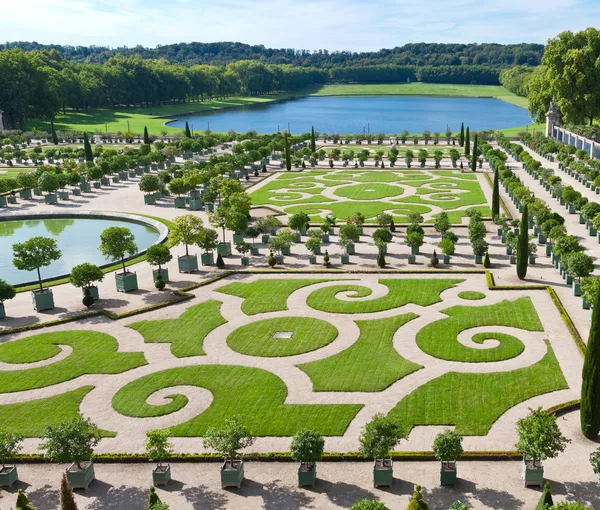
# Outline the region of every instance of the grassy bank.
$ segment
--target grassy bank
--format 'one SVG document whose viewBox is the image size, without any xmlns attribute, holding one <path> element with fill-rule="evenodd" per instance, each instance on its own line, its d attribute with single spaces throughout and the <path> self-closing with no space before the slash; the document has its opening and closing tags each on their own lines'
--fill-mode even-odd
<svg viewBox="0 0 600 510">
<path fill-rule="evenodd" d="M 411 83 L 385 84 L 336 84 L 326 85 L 311 94 L 315 96 L 337 96 L 360 95 L 426 95 L 460 97 L 493 97 L 527 109 L 527 99 L 516 95 L 501 86 L 469 85 L 443 84 L 413 82 Z"/>
<path fill-rule="evenodd" d="M 102 132 L 107 131 L 114 133 L 118 131 L 125 132 L 129 129 L 135 133 L 143 133 L 144 126 L 147 126 L 149 133 L 159 135 L 162 130 L 172 134 L 181 132 L 181 128 L 171 128 L 164 125 L 169 119 L 160 117 L 177 117 L 185 114 L 209 112 L 228 108 L 268 103 L 310 93 L 312 90 L 301 92 L 273 94 L 254 97 L 234 97 L 221 100 L 216 99 L 208 101 L 143 108 L 132 108 L 98 109 L 87 111 L 67 111 L 66 115 L 58 115 L 55 119 L 55 128 L 60 131 L 86 131 L 94 133 L 97 129 Z M 50 129 L 48 121 L 37 119 L 32 119 L 25 123 L 28 130 L 34 127 L 46 130 Z M 197 130 L 206 128 L 206 126 L 195 126 Z"/>
</svg>

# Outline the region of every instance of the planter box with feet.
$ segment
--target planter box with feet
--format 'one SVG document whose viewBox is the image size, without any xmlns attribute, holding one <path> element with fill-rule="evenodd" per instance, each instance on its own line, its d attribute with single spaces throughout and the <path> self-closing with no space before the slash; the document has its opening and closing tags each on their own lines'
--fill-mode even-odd
<svg viewBox="0 0 600 510">
<path fill-rule="evenodd" d="M 373 486 L 375 487 L 384 486 L 391 487 L 393 483 L 393 463 L 392 459 L 375 459 L 373 467 Z"/>
<path fill-rule="evenodd" d="M 262 234 L 261 239 L 261 243 L 266 244 L 268 243 L 270 236 L 267 234 Z"/>
<path fill-rule="evenodd" d="M 301 463 L 298 469 L 298 486 L 300 487 L 309 485 L 314 487 L 316 483 L 317 475 L 316 464 Z"/>
<path fill-rule="evenodd" d="M 147 205 L 151 205 L 156 203 L 156 199 L 155 195 L 151 194 L 146 194 L 148 195 L 144 195 L 144 204 Z"/>
<path fill-rule="evenodd" d="M 174 200 L 174 207 L 176 208 L 185 209 L 186 206 L 185 199 L 184 197 L 176 197 Z"/>
<path fill-rule="evenodd" d="M 221 484 L 222 488 L 231 487 L 235 487 L 240 488 L 244 477 L 244 463 L 240 460 L 226 460 L 221 468 Z"/>
<path fill-rule="evenodd" d="M 12 487 L 14 482 L 18 481 L 18 475 L 16 466 L 12 466 L 6 465 L 4 469 L 0 468 L 0 487 Z"/>
<path fill-rule="evenodd" d="M 341 264 L 349 264 L 350 262 L 350 260 L 349 255 L 341 255 Z"/>
<path fill-rule="evenodd" d="M 95 300 L 100 300 L 98 288 L 97 286 L 91 286 L 89 287 L 88 287 L 90 294 L 94 299 Z M 82 295 L 85 296 L 85 288 L 82 288 Z"/>
<path fill-rule="evenodd" d="M 43 289 L 43 291 L 36 290 L 32 291 L 32 302 L 35 310 L 39 312 L 41 311 L 53 309 L 54 305 L 53 294 L 51 289 Z"/>
<path fill-rule="evenodd" d="M 408 263 L 411 264 L 415 264 L 416 262 L 416 255 L 412 254 L 408 256 Z"/>
<path fill-rule="evenodd" d="M 224 243 L 222 242 L 218 244 L 217 249 L 218 253 L 221 254 L 222 257 L 226 257 L 231 256 L 231 246 L 230 242 L 226 242 Z"/>
<path fill-rule="evenodd" d="M 131 291 L 138 290 L 137 276 L 135 272 L 128 272 L 124 273 L 119 273 L 115 274 L 115 276 L 117 291 L 126 293 Z"/>
<path fill-rule="evenodd" d="M 580 283 L 573 281 L 572 283 L 572 287 L 573 295 L 576 296 L 581 296 L 582 294 Z"/>
<path fill-rule="evenodd" d="M 170 465 L 162 465 L 161 467 L 157 466 L 152 472 L 153 486 L 163 485 L 167 485 L 171 479 Z"/>
<path fill-rule="evenodd" d="M 69 196 L 68 191 L 59 191 L 58 195 L 60 200 L 68 200 L 69 198 Z"/>
<path fill-rule="evenodd" d="M 70 485 L 74 489 L 82 489 L 87 490 L 91 482 L 95 479 L 94 466 L 92 461 L 81 463 L 83 469 L 78 469 L 76 464 L 73 464 L 67 469 L 66 474 L 67 479 Z"/>
<path fill-rule="evenodd" d="M 58 200 L 57 197 L 58 196 L 54 193 L 50 193 L 44 196 L 44 200 L 46 204 L 56 204 Z"/>
<path fill-rule="evenodd" d="M 196 255 L 190 255 L 186 256 L 178 256 L 178 264 L 179 272 L 187 273 L 191 273 L 198 270 L 198 261 Z"/>
<path fill-rule="evenodd" d="M 233 236 L 233 243 L 237 245 L 239 243 L 244 241 L 244 237 L 243 234 L 239 233 L 234 233 Z"/>
<path fill-rule="evenodd" d="M 202 265 L 209 266 L 215 265 L 214 264 L 214 254 L 212 253 L 204 253 L 202 254 L 201 255 L 201 261 Z"/>
<path fill-rule="evenodd" d="M 532 485 L 536 485 L 542 488 L 544 479 L 543 475 L 544 473 L 544 469 L 540 462 L 536 462 L 529 460 L 523 460 L 523 464 L 522 475 L 525 487 Z"/>
<path fill-rule="evenodd" d="M 247 257 L 241 257 L 241 265 L 244 266 L 248 266 L 249 264 L 249 258 Z"/>
<path fill-rule="evenodd" d="M 152 272 L 153 276 L 153 281 L 156 281 L 156 279 L 159 273 L 161 274 L 163 282 L 168 283 L 169 281 L 169 274 L 168 269 L 162 268 L 159 270 L 154 268 Z"/>
<path fill-rule="evenodd" d="M 443 461 L 440 467 L 440 485 L 455 485 L 457 478 L 457 471 L 456 462 L 448 461 L 449 462 Z"/>
<path fill-rule="evenodd" d="M 31 199 L 32 197 L 32 190 L 30 189 L 24 189 L 19 192 L 19 197 L 22 199 Z"/>
<path fill-rule="evenodd" d="M 275 255 L 276 263 L 282 265 L 280 264 L 284 264 L 284 255 Z"/>
<path fill-rule="evenodd" d="M 446 255 L 444 255 L 443 258 L 443 263 L 446 264 L 450 264 L 450 256 Z"/>
</svg>

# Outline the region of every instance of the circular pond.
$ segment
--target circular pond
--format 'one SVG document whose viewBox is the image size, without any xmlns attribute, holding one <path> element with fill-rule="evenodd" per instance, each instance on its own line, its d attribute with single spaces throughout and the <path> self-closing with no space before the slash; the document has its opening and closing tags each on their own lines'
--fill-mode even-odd
<svg viewBox="0 0 600 510">
<path fill-rule="evenodd" d="M 57 240 L 59 248 L 62 252 L 62 257 L 47 267 L 41 268 L 42 279 L 49 279 L 69 274 L 73 266 L 86 262 L 102 266 L 113 262 L 103 257 L 99 250 L 101 231 L 112 226 L 123 226 L 129 228 L 133 234 L 139 251 L 144 251 L 161 237 L 159 231 L 149 225 L 112 217 L 95 218 L 79 217 L 58 217 L 50 218 L 8 219 L 0 222 L 0 278 L 13 285 L 37 281 L 37 272 L 19 271 L 12 265 L 13 253 L 12 246 L 16 243 L 22 243 L 35 236 L 49 237 Z"/>
</svg>

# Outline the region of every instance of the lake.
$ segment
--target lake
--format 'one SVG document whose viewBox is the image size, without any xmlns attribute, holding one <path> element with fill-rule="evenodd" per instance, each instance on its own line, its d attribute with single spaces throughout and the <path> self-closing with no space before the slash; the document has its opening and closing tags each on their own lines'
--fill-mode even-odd
<svg viewBox="0 0 600 510">
<path fill-rule="evenodd" d="M 181 117 L 167 123 L 171 127 L 184 128 L 186 120 L 192 129 L 199 131 L 204 130 L 210 125 L 211 130 L 225 132 L 229 130 L 240 132 L 254 130 L 260 133 L 272 133 L 288 128 L 289 121 L 291 133 L 308 133 L 313 125 L 318 132 L 331 134 L 335 132 L 342 134 L 365 132 L 399 133 L 406 129 L 411 133 L 421 133 L 426 129 L 444 134 L 448 125 L 453 132 L 458 132 L 462 121 L 474 131 L 489 129 L 498 129 L 523 126 L 531 122 L 528 110 L 493 98 L 470 98 L 423 96 L 354 96 L 346 97 L 326 96 L 322 97 L 307 97 L 262 105 L 255 105 Z"/>
<path fill-rule="evenodd" d="M 106 228 L 112 226 L 124 226 L 130 229 L 134 236 L 139 251 L 145 250 L 159 239 L 159 232 L 145 225 L 114 219 L 61 218 L 51 219 L 8 220 L 0 222 L 0 278 L 13 285 L 36 281 L 38 276 L 35 270 L 31 272 L 18 270 L 12 264 L 13 255 L 12 244 L 21 243 L 35 236 L 49 237 L 56 240 L 59 248 L 62 252 L 62 256 L 58 261 L 54 261 L 50 266 L 41 268 L 41 275 L 43 279 L 52 278 L 70 273 L 72 266 L 87 262 L 101 266 L 113 262 L 104 258 L 99 249 L 101 232 Z"/>
</svg>

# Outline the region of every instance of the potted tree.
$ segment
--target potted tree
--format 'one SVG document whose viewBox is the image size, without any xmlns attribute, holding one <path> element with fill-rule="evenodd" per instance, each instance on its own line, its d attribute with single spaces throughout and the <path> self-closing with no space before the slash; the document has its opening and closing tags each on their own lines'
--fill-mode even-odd
<svg viewBox="0 0 600 510">
<path fill-rule="evenodd" d="M 48 266 L 54 261 L 59 260 L 62 254 L 55 240 L 51 238 L 36 236 L 23 243 L 17 243 L 13 245 L 13 265 L 20 270 L 31 271 L 36 270 L 38 275 L 39 289 L 32 291 L 32 299 L 35 310 L 38 312 L 54 308 L 54 303 L 52 290 L 48 288 L 43 288 L 41 276 L 39 268 Z"/>
<path fill-rule="evenodd" d="M 326 268 L 329 268 L 330 266 L 330 256 L 329 258 L 328 250 L 326 250 L 325 253 L 323 260 L 323 263 Z"/>
<path fill-rule="evenodd" d="M 202 219 L 192 214 L 185 215 L 176 217 L 173 222 L 170 234 L 171 239 L 174 244 L 184 243 L 185 247 L 185 255 L 178 257 L 178 266 L 179 272 L 190 273 L 198 270 L 198 264 L 197 255 L 189 255 L 189 245 L 197 244 L 198 240 L 203 228 L 203 224 Z"/>
<path fill-rule="evenodd" d="M 178 196 L 174 199 L 174 204 L 175 208 L 180 208 L 185 209 L 186 205 L 185 197 L 180 196 L 190 192 L 190 185 L 185 179 L 181 178 L 173 178 L 168 184 L 168 188 L 171 193 Z"/>
<path fill-rule="evenodd" d="M 598 449 L 591 453 L 589 459 L 590 457 L 590 462 L 592 466 L 593 470 L 597 477 L 600 482 L 600 448 L 598 448 Z"/>
<path fill-rule="evenodd" d="M 355 247 L 354 243 L 359 241 L 360 237 L 360 229 L 355 222 L 353 224 L 352 222 L 341 226 L 339 230 L 340 243 L 345 249 L 346 255 L 350 255 L 355 253 Z"/>
<path fill-rule="evenodd" d="M 223 205 L 219 205 L 214 211 L 209 214 L 209 222 L 213 227 L 222 229 L 222 242 L 219 242 L 217 246 L 218 253 L 225 257 L 230 256 L 231 254 L 231 242 L 226 242 L 225 235 L 225 231 L 229 220 L 230 210 Z"/>
<path fill-rule="evenodd" d="M 373 232 L 373 238 L 374 242 L 379 249 L 379 252 L 383 254 L 387 254 L 387 244 L 392 241 L 393 235 L 389 229 L 381 227 Z"/>
<path fill-rule="evenodd" d="M 411 249 L 411 255 L 409 255 L 409 264 L 414 264 L 416 261 L 416 254 L 418 254 L 421 246 L 424 244 L 424 234 L 418 231 L 414 231 L 407 234 L 405 238 L 405 242 Z"/>
<path fill-rule="evenodd" d="M 317 255 L 320 254 L 321 240 L 320 235 L 318 236 L 312 236 L 306 241 L 305 246 L 312 254 L 309 259 L 310 264 L 317 264 Z"/>
<path fill-rule="evenodd" d="M 476 264 L 482 264 L 483 257 L 488 250 L 488 243 L 483 239 L 474 239 L 471 243 L 474 255 L 474 260 Z"/>
<path fill-rule="evenodd" d="M 450 257 L 454 254 L 455 250 L 455 244 L 451 239 L 447 238 L 443 238 L 437 245 L 442 251 L 443 255 L 443 260 L 444 264 L 450 264 Z"/>
<path fill-rule="evenodd" d="M 83 297 L 82 303 L 89 308 L 99 297 L 98 287 L 93 283 L 102 281 L 104 277 L 104 274 L 98 266 L 88 263 L 84 263 L 73 267 L 71 271 L 70 281 L 74 286 L 82 289 Z"/>
<path fill-rule="evenodd" d="M 289 254 L 290 252 L 291 241 L 287 235 L 282 231 L 284 235 L 278 235 L 270 238 L 268 244 L 271 256 L 269 257 L 273 256 L 273 251 L 275 254 L 274 258 L 278 264 L 284 264 L 284 255 L 285 253 Z"/>
<path fill-rule="evenodd" d="M 406 438 L 407 434 L 399 423 L 386 416 L 381 413 L 377 413 L 363 428 L 359 439 L 360 443 L 360 452 L 365 458 L 374 457 L 373 474 L 373 483 L 374 487 L 383 486 L 391 487 L 393 482 L 393 460 L 389 458 L 390 453 L 402 439 Z"/>
<path fill-rule="evenodd" d="M 236 244 L 236 250 L 242 255 L 241 258 L 241 263 L 244 267 L 245 266 L 249 265 L 249 259 L 247 255 L 246 254 L 250 251 L 251 247 L 247 242 L 243 241 L 242 241 Z"/>
<path fill-rule="evenodd" d="M 271 215 L 266 217 L 261 217 L 257 219 L 255 225 L 258 230 L 262 235 L 261 242 L 264 244 L 268 243 L 270 234 L 272 234 L 276 226 L 276 218 Z"/>
<path fill-rule="evenodd" d="M 541 407 L 537 409 L 531 409 L 528 416 L 517 421 L 517 431 L 518 441 L 515 448 L 523 455 L 523 467 L 522 474 L 525 486 L 532 485 L 542 486 L 544 480 L 543 476 L 544 470 L 542 463 L 545 459 L 554 458 L 565 449 L 570 440 L 564 437 L 559 428 L 556 421 L 556 415 L 547 413 Z"/>
<path fill-rule="evenodd" d="M 329 223 L 325 222 L 324 222 L 319 227 L 322 233 L 321 234 L 321 238 L 322 242 L 327 243 L 329 242 L 330 231 L 330 227 Z"/>
<path fill-rule="evenodd" d="M 226 420 L 222 428 L 211 427 L 206 431 L 203 442 L 205 448 L 212 448 L 224 456 L 224 462 L 221 468 L 221 482 L 222 488 L 233 486 L 240 488 L 244 477 L 244 465 L 243 461 L 240 457 L 240 451 L 252 445 L 254 440 L 246 426 L 242 424 L 242 417 L 238 415 Z"/>
<path fill-rule="evenodd" d="M 233 208 L 228 216 L 227 227 L 234 232 L 233 235 L 233 243 L 237 244 L 244 241 L 244 236 L 248 228 L 248 219 L 247 215 L 237 211 Z"/>
<path fill-rule="evenodd" d="M 14 288 L 4 280 L 0 279 L 0 319 L 4 319 L 6 315 L 5 312 L 4 301 L 12 299 L 16 296 L 16 292 Z"/>
<path fill-rule="evenodd" d="M 100 439 L 98 430 L 90 420 L 80 416 L 69 422 L 47 426 L 41 449 L 45 450 L 45 456 L 52 462 L 70 462 L 71 464 L 66 471 L 67 479 L 73 489 L 82 488 L 87 490 L 90 483 L 95 479 L 94 467 L 92 459 L 93 451 Z"/>
<path fill-rule="evenodd" d="M 365 216 L 359 212 L 358 212 L 353 216 L 348 219 L 348 223 L 354 225 L 358 228 L 359 234 L 359 238 L 363 233 L 363 225 L 365 222 Z"/>
<path fill-rule="evenodd" d="M 258 236 L 260 233 L 257 227 L 253 226 L 247 228 L 246 232 L 246 236 L 250 237 L 252 240 L 252 244 L 250 250 L 251 254 L 255 256 L 260 254 L 259 249 L 255 244 L 255 241 Z"/>
<path fill-rule="evenodd" d="M 199 247 L 205 251 L 201 255 L 201 261 L 202 265 L 210 266 L 214 265 L 214 251 L 219 245 L 218 238 L 218 234 L 216 230 L 208 228 L 202 228 L 196 242 Z"/>
<path fill-rule="evenodd" d="M 165 283 L 169 283 L 169 276 L 168 269 L 162 268 L 162 264 L 166 264 L 172 260 L 172 255 L 168 247 L 164 244 L 154 244 L 149 247 L 146 252 L 146 258 L 148 263 L 153 266 L 158 266 L 158 269 L 153 269 L 153 279 L 155 283 L 159 274 L 161 276 L 160 280 Z"/>
<path fill-rule="evenodd" d="M 156 203 L 156 194 L 161 188 L 161 183 L 158 176 L 150 174 L 146 174 L 141 177 L 139 184 L 139 188 L 144 194 L 144 204 L 149 205 Z"/>
<path fill-rule="evenodd" d="M 122 273 L 115 273 L 117 291 L 124 292 L 129 292 L 138 289 L 137 276 L 135 272 L 131 272 L 126 269 L 125 260 L 126 255 L 133 256 L 138 250 L 134 236 L 128 228 L 115 226 L 106 228 L 100 235 L 101 244 L 99 249 L 104 256 L 115 261 L 120 260 L 122 267 Z"/>
<path fill-rule="evenodd" d="M 325 219 L 325 224 L 326 222 L 329 226 L 329 235 L 334 235 L 334 228 L 336 225 L 336 219 L 334 216 L 330 215 L 328 215 Z"/>
<path fill-rule="evenodd" d="M 318 431 L 306 429 L 300 429 L 294 436 L 290 448 L 290 454 L 293 460 L 300 463 L 298 470 L 298 485 L 303 486 L 308 485 L 315 486 L 317 476 L 316 471 L 316 463 L 321 459 L 324 449 L 324 439 Z"/>
<path fill-rule="evenodd" d="M 56 204 L 58 200 L 56 193 L 60 185 L 57 175 L 51 172 L 47 171 L 40 175 L 38 182 L 38 188 L 43 192 L 48 193 L 44 196 L 44 200 L 46 204 Z"/>
<path fill-rule="evenodd" d="M 145 444 L 146 452 L 150 461 L 157 462 L 157 466 L 153 469 L 152 473 L 153 485 L 155 486 L 168 484 L 171 478 L 171 473 L 170 464 L 164 465 L 161 463 L 165 458 L 172 454 L 172 446 L 170 441 L 168 432 L 165 430 L 148 430 L 146 433 L 146 440 Z"/>
<path fill-rule="evenodd" d="M 575 296 L 582 296 L 581 283 L 581 278 L 590 276 L 594 269 L 594 263 L 592 257 L 582 252 L 575 252 L 566 255 L 565 258 L 567 263 L 568 271 L 574 278 L 572 285 L 572 291 Z"/>
<path fill-rule="evenodd" d="M 6 463 L 14 460 L 22 448 L 23 437 L 17 434 L 4 430 L 0 430 L 0 461 L 2 464 L 0 471 L 0 487 L 7 486 L 12 487 L 13 483 L 18 480 L 18 475 L 16 465 L 6 465 Z"/>
<path fill-rule="evenodd" d="M 462 443 L 463 437 L 452 430 L 447 430 L 442 433 L 438 434 L 435 439 L 433 445 L 433 451 L 436 458 L 441 462 L 440 471 L 440 481 L 441 485 L 456 485 L 457 473 L 456 461 L 461 457 L 463 452 Z"/>
<path fill-rule="evenodd" d="M 301 242 L 301 235 L 305 233 L 309 225 L 310 218 L 305 212 L 301 212 L 290 216 L 288 223 L 289 228 L 296 232 L 295 237 L 295 242 Z"/>
</svg>

